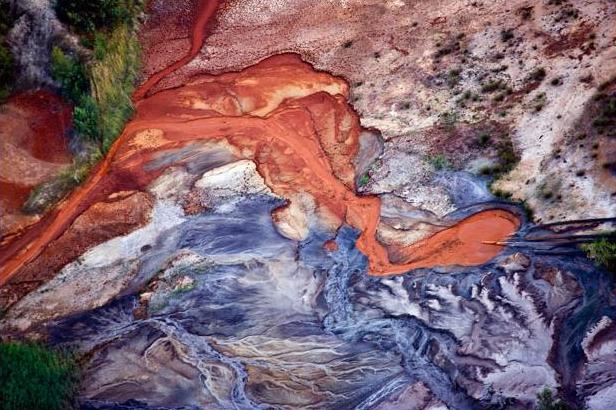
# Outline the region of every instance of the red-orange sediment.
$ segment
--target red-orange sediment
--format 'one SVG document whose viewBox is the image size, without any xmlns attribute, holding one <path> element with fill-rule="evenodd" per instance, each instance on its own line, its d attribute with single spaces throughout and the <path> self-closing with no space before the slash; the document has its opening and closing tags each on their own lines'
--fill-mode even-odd
<svg viewBox="0 0 616 410">
<path fill-rule="evenodd" d="M 348 87 L 343 80 L 315 70 L 296 55 L 288 54 L 274 56 L 241 71 L 216 76 L 206 75 L 198 77 L 182 87 L 160 92 L 146 98 L 148 91 L 161 79 L 189 61 L 200 50 L 205 25 L 216 9 L 217 2 L 203 2 L 192 36 L 192 48 L 187 56 L 150 78 L 134 95 L 137 105 L 136 115 L 112 147 L 108 155 L 86 184 L 77 190 L 51 215 L 35 228 L 3 249 L 0 258 L 0 284 L 4 283 L 26 263 L 37 257 L 45 246 L 62 234 L 77 216 L 91 205 L 120 189 L 142 189 L 163 171 L 144 170 L 144 166 L 156 153 L 200 142 L 224 141 L 236 147 L 244 158 L 253 160 L 268 186 L 281 197 L 291 198 L 301 192 L 310 194 L 315 200 L 317 208 L 336 219 L 338 226 L 345 221 L 361 232 L 356 244 L 358 249 L 368 257 L 370 275 L 385 275 L 402 273 L 415 268 L 439 265 L 473 265 L 486 262 L 501 250 L 501 246 L 487 245 L 482 241 L 498 241 L 507 238 L 518 228 L 519 222 L 515 216 L 503 210 L 484 211 L 467 218 L 456 225 L 407 248 L 387 249 L 375 237 L 380 215 L 380 199 L 374 196 L 360 196 L 355 193 L 353 160 L 357 152 L 360 127 L 359 118 L 347 103 Z M 390 252 L 397 255 L 400 263 L 391 263 Z"/>
<path fill-rule="evenodd" d="M 23 142 L 23 147 L 29 151 L 34 158 L 53 163 L 70 163 L 71 157 L 68 145 L 68 139 L 66 134 L 71 125 L 72 111 L 71 106 L 51 92 L 40 90 L 39 91 L 19 93 L 10 98 L 9 103 L 28 114 L 30 132 Z"/>
<path fill-rule="evenodd" d="M 71 155 L 69 150 L 67 133 L 71 122 L 71 106 L 63 102 L 58 96 L 46 91 L 19 92 L 10 97 L 0 115 L 0 188 L 0 235 L 4 237 L 14 235 L 38 218 L 35 216 L 22 214 L 21 208 L 34 186 L 54 177 L 64 167 L 70 163 Z"/>
</svg>

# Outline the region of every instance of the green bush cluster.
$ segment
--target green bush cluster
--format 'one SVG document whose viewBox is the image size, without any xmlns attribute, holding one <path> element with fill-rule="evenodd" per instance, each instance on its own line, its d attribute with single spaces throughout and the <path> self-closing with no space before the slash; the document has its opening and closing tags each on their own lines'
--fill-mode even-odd
<svg viewBox="0 0 616 410">
<path fill-rule="evenodd" d="M 582 250 L 584 250 L 589 258 L 595 261 L 596 264 L 602 266 L 616 276 L 616 242 L 604 237 L 590 243 L 581 245 Z"/>
<path fill-rule="evenodd" d="M 126 122 L 134 112 L 131 97 L 138 74 L 140 59 L 140 45 L 128 25 L 124 24 L 116 28 L 107 38 L 105 43 L 98 46 L 98 54 L 101 58 L 94 61 L 91 66 L 92 95 L 97 105 L 99 122 L 99 136 L 103 152 L 107 151 L 115 139 L 122 131 Z"/>
<path fill-rule="evenodd" d="M 8 46 L 6 43 L 5 38 L 12 25 L 12 19 L 10 14 L 8 1 L 4 0 L 0 0 L 0 103 L 6 99 L 10 93 L 11 85 L 14 69 L 13 58 Z"/>
<path fill-rule="evenodd" d="M 110 28 L 112 29 L 121 24 L 131 23 L 133 18 L 137 15 L 141 8 L 141 1 L 139 0 L 57 0 L 55 9 L 60 20 L 66 23 L 79 33 L 93 33 L 96 31 Z"/>
<path fill-rule="evenodd" d="M 0 344 L 0 410 L 67 410 L 75 407 L 75 401 L 78 385 L 78 368 L 73 358 L 68 354 L 51 350 L 39 344 L 27 343 L 6 342 Z"/>
<path fill-rule="evenodd" d="M 547 74 L 545 68 L 541 67 L 538 67 L 531 72 L 528 78 L 529 81 L 534 82 L 542 82 L 545 78 Z"/>
<path fill-rule="evenodd" d="M 87 67 L 75 57 L 66 54 L 58 47 L 52 48 L 51 71 L 54 79 L 61 84 L 62 93 L 72 100 L 75 104 L 73 115 L 74 129 L 79 136 L 87 138 L 98 143 L 105 153 L 123 128 L 133 111 L 131 96 L 138 73 L 140 58 L 139 44 L 127 25 L 120 25 L 106 36 L 96 35 L 94 43 L 94 58 Z"/>
<path fill-rule="evenodd" d="M 10 93 L 12 76 L 13 70 L 13 59 L 11 54 L 8 48 L 4 42 L 4 38 L 0 35 L 0 102 L 4 101 L 8 97 Z"/>
<path fill-rule="evenodd" d="M 453 129 L 454 128 L 456 123 L 458 122 L 459 116 L 458 112 L 454 111 L 446 111 L 439 114 L 439 123 L 444 127 L 449 129 Z"/>
<path fill-rule="evenodd" d="M 83 98 L 89 94 L 89 80 L 85 65 L 80 62 L 78 58 L 64 53 L 59 47 L 54 46 L 52 49 L 50 62 L 51 66 L 51 73 L 53 78 L 60 83 L 62 94 L 78 105 Z"/>
</svg>

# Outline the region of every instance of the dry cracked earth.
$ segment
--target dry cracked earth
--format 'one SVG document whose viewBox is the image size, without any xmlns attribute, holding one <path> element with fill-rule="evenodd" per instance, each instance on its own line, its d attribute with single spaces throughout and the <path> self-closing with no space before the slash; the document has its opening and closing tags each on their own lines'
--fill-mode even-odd
<svg viewBox="0 0 616 410">
<path fill-rule="evenodd" d="M 150 0 L 138 38 L 143 48 L 141 84 L 134 95 L 135 113 L 111 149 L 85 182 L 45 214 L 25 214 L 21 209 L 30 189 L 70 164 L 70 107 L 44 88 L 12 96 L 1 108 L 0 230 L 0 335 L 9 338 L 34 338 L 77 351 L 83 359 L 81 402 L 84 409 L 535 409 L 537 393 L 548 387 L 573 408 L 600 410 L 616 409 L 616 291 L 613 278 L 562 238 L 612 228 L 606 221 L 560 226 L 559 221 L 613 217 L 616 213 L 616 120 L 605 117 L 607 104 L 616 102 L 616 2 L 607 0 L 492 1 L 342 0 L 246 0 L 242 1 Z M 33 21 L 50 6 L 42 0 L 28 11 Z M 50 26 L 62 33 L 61 22 Z"/>
</svg>

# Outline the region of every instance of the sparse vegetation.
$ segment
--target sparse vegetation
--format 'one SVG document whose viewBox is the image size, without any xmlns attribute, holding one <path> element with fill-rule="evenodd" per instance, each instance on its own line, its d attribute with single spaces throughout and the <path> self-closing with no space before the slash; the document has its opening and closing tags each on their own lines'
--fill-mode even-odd
<svg viewBox="0 0 616 410">
<path fill-rule="evenodd" d="M 447 41 L 444 45 L 440 43 L 437 43 L 436 46 L 438 48 L 435 54 L 435 58 L 439 59 L 447 55 L 457 52 L 461 50 L 461 45 L 460 41 L 463 37 L 457 37 Z"/>
<path fill-rule="evenodd" d="M 91 167 L 95 162 L 93 155 L 93 159 L 76 161 L 70 166 L 63 170 L 57 177 L 38 186 L 30 193 L 29 197 L 22 207 L 23 212 L 30 214 L 34 214 L 43 212 L 56 203 L 63 199 L 68 192 L 85 180 Z"/>
<path fill-rule="evenodd" d="M 481 90 L 484 93 L 490 93 L 494 92 L 498 90 L 507 89 L 507 87 L 504 81 L 500 79 L 494 79 L 482 85 Z"/>
<path fill-rule="evenodd" d="M 76 407 L 75 399 L 78 383 L 78 368 L 73 358 L 65 352 L 60 352 L 48 349 L 42 345 L 30 343 L 5 342 L 0 344 L 0 410 L 68 410 Z"/>
</svg>

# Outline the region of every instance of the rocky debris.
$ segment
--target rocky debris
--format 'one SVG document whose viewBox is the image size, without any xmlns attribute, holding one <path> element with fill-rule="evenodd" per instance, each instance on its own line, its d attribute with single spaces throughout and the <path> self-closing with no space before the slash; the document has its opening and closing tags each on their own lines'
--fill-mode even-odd
<svg viewBox="0 0 616 410">
<path fill-rule="evenodd" d="M 522 272 L 527 270 L 530 265 L 530 260 L 527 256 L 520 252 L 516 252 L 505 259 L 499 266 L 504 269 L 506 273 Z"/>
<path fill-rule="evenodd" d="M 408 246 L 441 230 L 449 225 L 436 215 L 430 212 L 410 204 L 400 197 L 390 194 L 383 194 L 381 197 L 381 217 L 377 232 L 378 238 L 382 243 L 390 245 L 396 244 Z"/>
<path fill-rule="evenodd" d="M 579 394 L 586 398 L 585 405 L 588 409 L 595 410 L 611 408 L 616 405 L 616 326 L 614 321 L 605 315 L 587 332 L 582 342 L 582 347 L 587 360 L 583 367 L 582 375 L 577 387 Z"/>
<path fill-rule="evenodd" d="M 194 189 L 201 191 L 201 195 L 204 199 L 203 207 L 215 207 L 220 211 L 233 209 L 234 202 L 241 200 L 244 196 L 257 195 L 275 196 L 269 188 L 265 184 L 263 179 L 257 171 L 255 163 L 249 160 L 242 160 L 219 167 L 204 173 L 202 177 L 194 183 Z"/>
<path fill-rule="evenodd" d="M 296 195 L 292 196 L 287 204 L 276 209 L 272 214 L 272 219 L 278 232 L 285 237 L 293 240 L 302 241 L 307 238 L 311 228 L 320 228 L 327 231 L 333 232 L 339 227 L 339 220 L 335 218 L 331 218 L 330 223 L 317 218 L 315 214 L 317 212 L 315 200 L 309 193 L 301 192 Z"/>
</svg>

